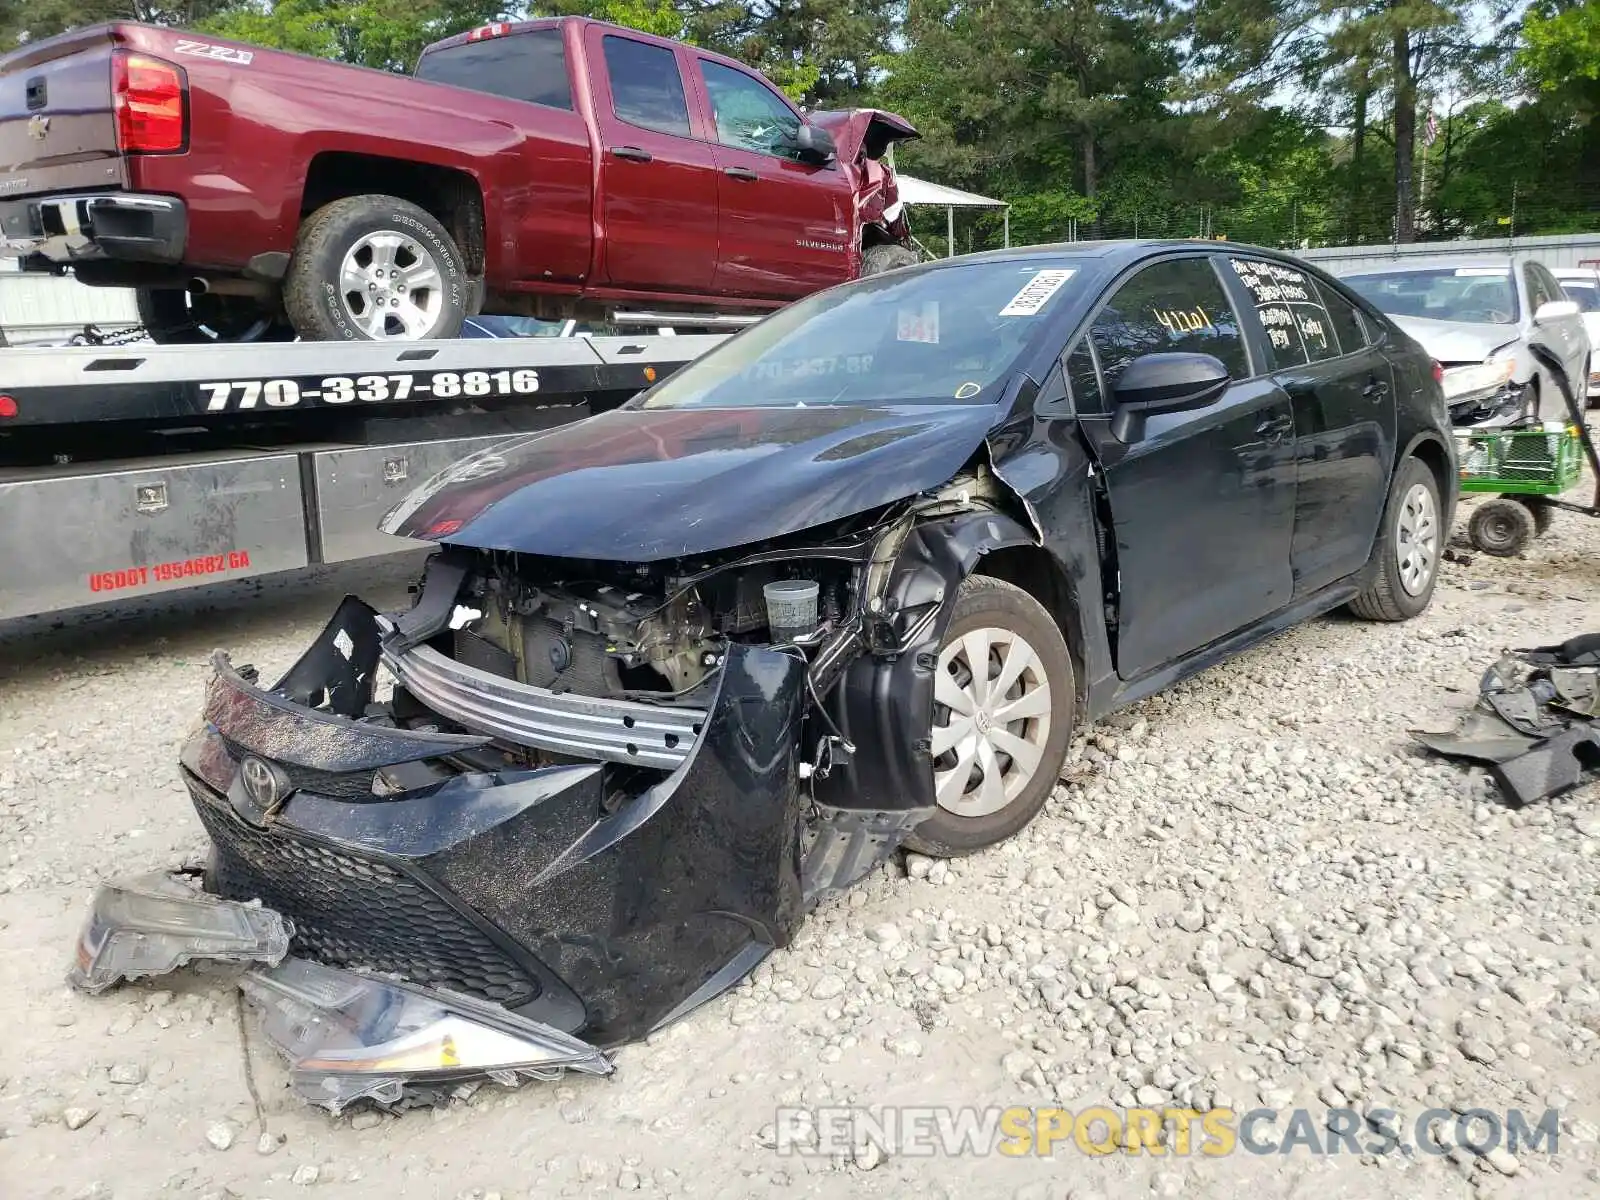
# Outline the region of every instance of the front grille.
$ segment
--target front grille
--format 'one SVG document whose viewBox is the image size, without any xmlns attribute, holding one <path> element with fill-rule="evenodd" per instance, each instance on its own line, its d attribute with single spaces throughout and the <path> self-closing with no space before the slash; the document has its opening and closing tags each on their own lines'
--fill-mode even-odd
<svg viewBox="0 0 1600 1200">
<path fill-rule="evenodd" d="M 260 830 L 242 821 L 221 798 L 192 777 L 187 780 L 197 810 L 216 849 L 213 886 L 223 897 L 239 900 L 256 899 L 294 921 L 294 951 L 331 966 L 391 973 L 418 985 L 447 987 L 514 1008 L 539 995 L 539 983 L 458 910 L 399 870 L 305 840 L 281 825 Z"/>
</svg>

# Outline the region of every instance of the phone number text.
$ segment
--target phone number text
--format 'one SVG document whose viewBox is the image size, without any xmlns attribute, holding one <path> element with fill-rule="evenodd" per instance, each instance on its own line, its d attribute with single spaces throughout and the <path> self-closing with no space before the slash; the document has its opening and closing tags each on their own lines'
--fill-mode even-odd
<svg viewBox="0 0 1600 1200">
<path fill-rule="evenodd" d="M 262 379 L 201 382 L 199 386 L 206 399 L 206 412 L 293 407 L 307 401 L 330 405 L 395 402 L 421 397 L 442 398 L 480 397 L 533 394 L 539 390 L 538 372 L 531 369 L 491 371 L 438 372 L 427 375 L 398 374 L 326 377 L 306 387 L 297 379 Z"/>
</svg>

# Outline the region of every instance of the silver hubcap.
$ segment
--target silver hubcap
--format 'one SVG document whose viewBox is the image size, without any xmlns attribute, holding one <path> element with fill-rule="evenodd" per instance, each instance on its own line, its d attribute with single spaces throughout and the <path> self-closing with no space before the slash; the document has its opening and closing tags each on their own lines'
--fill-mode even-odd
<svg viewBox="0 0 1600 1200">
<path fill-rule="evenodd" d="M 443 304 L 442 275 L 434 256 L 413 237 L 393 231 L 378 231 L 362 237 L 344 256 L 340 277 L 340 290 L 344 305 L 353 322 L 372 339 L 420 339 L 433 330 Z"/>
<path fill-rule="evenodd" d="M 1015 800 L 1037 772 L 1050 731 L 1052 697 L 1043 664 L 1029 643 L 1012 631 L 987 626 L 965 633 L 941 650 L 936 677 L 932 751 L 937 805 L 961 817 L 981 817 L 995 812 Z"/>
<path fill-rule="evenodd" d="M 1409 595 L 1419 595 L 1431 579 L 1437 561 L 1439 533 L 1435 502 L 1429 489 L 1421 484 L 1415 484 L 1406 493 L 1398 518 L 1395 551 L 1401 583 Z"/>
</svg>

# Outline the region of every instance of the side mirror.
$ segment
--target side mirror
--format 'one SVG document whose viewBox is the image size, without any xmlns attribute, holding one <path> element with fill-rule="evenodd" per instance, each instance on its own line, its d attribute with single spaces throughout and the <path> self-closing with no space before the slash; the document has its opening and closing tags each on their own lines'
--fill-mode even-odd
<svg viewBox="0 0 1600 1200">
<path fill-rule="evenodd" d="M 823 129 L 808 123 L 802 123 L 796 133 L 795 145 L 803 159 L 821 165 L 825 165 L 833 161 L 836 154 L 836 144 L 830 133 Z"/>
<path fill-rule="evenodd" d="M 1227 369 L 1215 356 L 1195 353 L 1150 353 L 1137 358 L 1125 368 L 1113 390 L 1114 413 L 1110 431 L 1120 442 L 1129 443 L 1142 438 L 1145 418 L 1151 414 L 1185 411 L 1206 407 L 1220 397 L 1230 381 Z"/>
<path fill-rule="evenodd" d="M 1554 320 L 1578 315 L 1580 310 L 1575 302 L 1568 300 L 1548 301 L 1538 307 L 1534 314 L 1533 319 L 1536 324 Z"/>
</svg>

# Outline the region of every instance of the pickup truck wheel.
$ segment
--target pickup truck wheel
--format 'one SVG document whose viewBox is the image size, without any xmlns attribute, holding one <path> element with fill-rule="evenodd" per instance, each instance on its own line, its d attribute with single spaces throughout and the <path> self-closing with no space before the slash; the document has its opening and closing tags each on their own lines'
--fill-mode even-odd
<svg viewBox="0 0 1600 1200">
<path fill-rule="evenodd" d="M 437 220 L 419 206 L 392 196 L 362 195 L 334 201 L 317 210 L 302 226 L 284 283 L 284 305 L 295 328 L 306 340 L 413 340 L 457 337 L 467 314 L 468 278 L 459 249 Z"/>
<path fill-rule="evenodd" d="M 915 265 L 921 261 L 916 251 L 896 243 L 886 243 L 869 247 L 863 255 L 861 274 L 864 277 L 903 267 Z"/>
<path fill-rule="evenodd" d="M 1363 592 L 1347 605 L 1353 614 L 1365 620 L 1393 622 L 1410 619 L 1427 608 L 1434 590 L 1447 531 L 1442 527 L 1439 483 L 1428 465 L 1416 457 L 1407 457 L 1395 472 L 1380 529 L 1369 560 L 1370 581 Z"/>
<path fill-rule="evenodd" d="M 140 323 L 157 344 L 206 344 L 290 340 L 292 331 L 259 304 L 245 297 L 208 294 L 193 295 L 179 288 L 141 288 L 136 290 L 135 300 Z"/>
<path fill-rule="evenodd" d="M 1001 841 L 1023 828 L 1041 809 L 1058 780 L 1070 738 L 1074 712 L 1074 673 L 1064 638 L 1050 614 L 1024 590 L 993 577 L 971 576 L 962 583 L 938 659 L 930 737 L 937 814 L 918 826 L 906 843 L 912 850 L 943 857 L 968 854 Z"/>
</svg>

